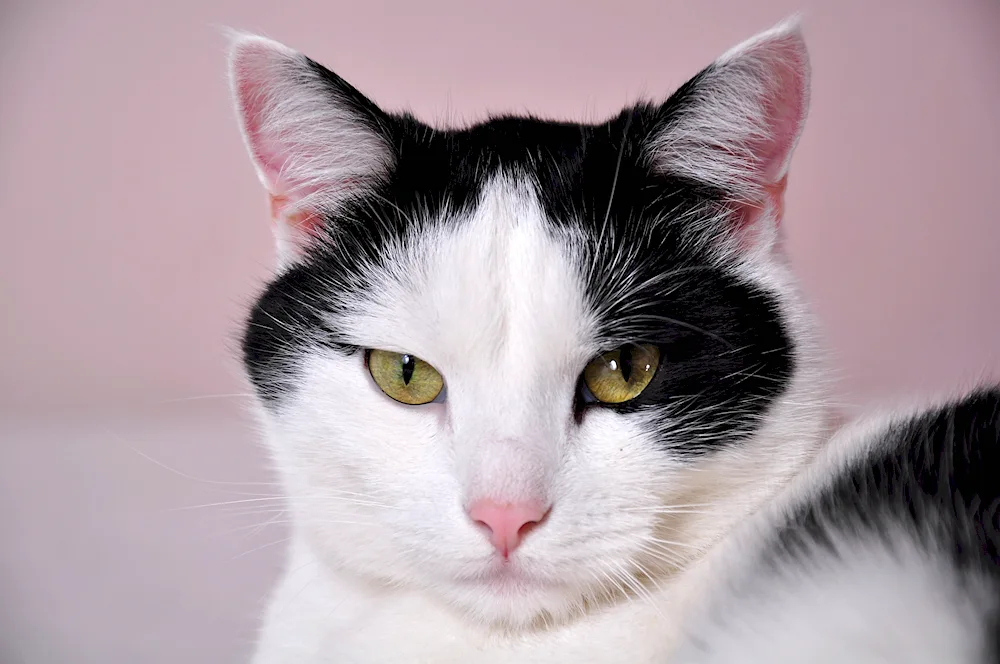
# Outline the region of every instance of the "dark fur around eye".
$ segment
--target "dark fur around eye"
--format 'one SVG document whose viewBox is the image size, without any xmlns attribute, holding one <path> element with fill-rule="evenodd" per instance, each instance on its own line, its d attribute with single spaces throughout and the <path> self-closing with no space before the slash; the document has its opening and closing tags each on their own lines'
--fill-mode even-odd
<svg viewBox="0 0 1000 664">
<path fill-rule="evenodd" d="M 338 353 L 355 353 L 358 347 L 345 343 L 336 326 L 340 288 L 356 292 L 375 287 L 365 281 L 365 265 L 386 260 L 387 248 L 404 243 L 430 219 L 453 219 L 473 210 L 486 183 L 499 173 L 516 174 L 532 184 L 555 233 L 567 230 L 585 238 L 580 268 L 587 301 L 598 318 L 599 345 L 610 348 L 625 342 L 655 343 L 664 350 L 663 367 L 638 399 L 610 407 L 624 414 L 638 410 L 654 410 L 665 424 L 664 443 L 679 454 L 697 455 L 735 443 L 753 432 L 775 400 L 785 392 L 795 368 L 796 354 L 775 296 L 726 270 L 708 252 L 720 230 L 712 221 L 724 198 L 719 191 L 653 170 L 643 152 L 647 138 L 687 102 L 683 87 L 666 106 L 634 106 L 604 124 L 582 125 L 503 116 L 464 130 L 430 131 L 409 116 L 384 116 L 378 123 L 396 157 L 395 167 L 374 191 L 346 204 L 327 220 L 337 246 L 318 243 L 306 259 L 273 280 L 252 311 L 243 342 L 245 366 L 266 403 L 276 403 L 296 389 L 299 359 L 320 344 Z M 697 433 L 689 442 L 666 439 L 666 425 L 680 417 Z M 622 299 L 616 285 L 624 274 L 632 284 L 645 284 Z M 580 392 L 576 409 L 581 414 L 591 402 Z"/>
</svg>

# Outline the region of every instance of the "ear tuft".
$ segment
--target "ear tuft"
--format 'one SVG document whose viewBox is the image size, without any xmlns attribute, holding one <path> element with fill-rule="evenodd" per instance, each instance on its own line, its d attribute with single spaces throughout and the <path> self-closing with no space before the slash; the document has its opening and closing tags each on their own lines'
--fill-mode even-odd
<svg viewBox="0 0 1000 664">
<path fill-rule="evenodd" d="M 376 184 L 392 166 L 389 116 L 340 77 L 291 48 L 263 37 L 232 31 L 229 55 L 229 77 L 241 130 L 259 178 L 270 195 L 273 217 L 283 226 L 279 235 L 294 240 L 303 240 L 315 230 L 312 223 L 337 207 L 348 197 Z"/>
<path fill-rule="evenodd" d="M 733 48 L 683 86 L 663 105 L 664 124 L 650 145 L 653 161 L 661 169 L 720 189 L 732 201 L 753 205 L 765 202 L 770 193 L 782 191 L 790 159 L 802 131 L 808 110 L 810 69 L 807 49 L 801 33 L 799 17 L 795 16 Z"/>
</svg>

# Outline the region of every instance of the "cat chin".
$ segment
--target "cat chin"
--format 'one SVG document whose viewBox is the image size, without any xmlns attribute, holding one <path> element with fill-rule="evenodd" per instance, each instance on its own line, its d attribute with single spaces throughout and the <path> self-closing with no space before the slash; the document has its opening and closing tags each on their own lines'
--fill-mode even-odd
<svg viewBox="0 0 1000 664">
<path fill-rule="evenodd" d="M 532 572 L 529 566 L 516 563 L 490 564 L 480 573 L 472 576 L 458 576 L 450 578 L 437 578 L 429 584 L 415 583 L 431 593 L 438 596 L 469 621 L 495 631 L 516 632 L 561 623 L 582 612 L 586 606 L 585 597 L 592 593 L 592 588 L 565 578 L 556 579 Z"/>
<path fill-rule="evenodd" d="M 469 619 L 493 630 L 520 631 L 543 625 L 548 626 L 559 623 L 581 612 L 584 606 L 582 600 L 583 590 L 568 585 L 553 583 L 535 579 L 513 578 L 492 578 L 473 583 L 458 583 L 445 591 L 446 600 Z"/>
<path fill-rule="evenodd" d="M 360 548 L 342 538 L 331 538 L 331 532 L 320 529 L 300 531 L 300 546 L 310 551 L 309 560 L 318 561 L 333 578 L 399 592 L 415 591 L 429 598 L 436 598 L 470 624 L 477 624 L 492 632 L 520 632 L 561 623 L 581 614 L 592 602 L 588 601 L 599 589 L 574 573 L 557 577 L 537 571 L 528 561 L 479 561 L 472 565 L 442 559 L 433 567 L 405 562 L 392 555 L 356 557 L 353 553 Z"/>
</svg>

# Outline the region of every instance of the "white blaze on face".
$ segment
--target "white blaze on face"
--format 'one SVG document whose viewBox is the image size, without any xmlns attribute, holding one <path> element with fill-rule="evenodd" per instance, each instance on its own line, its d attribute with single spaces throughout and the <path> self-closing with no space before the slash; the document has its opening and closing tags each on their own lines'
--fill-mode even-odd
<svg viewBox="0 0 1000 664">
<path fill-rule="evenodd" d="M 346 336 L 368 344 L 413 353 L 433 365 L 444 375 L 447 386 L 447 412 L 440 421 L 442 450 L 450 455 L 466 502 L 485 497 L 506 503 L 525 499 L 551 503 L 550 489 L 568 433 L 577 378 L 590 353 L 583 294 L 568 244 L 553 231 L 528 183 L 500 177 L 486 187 L 477 208 L 467 218 L 439 220 L 438 226 L 393 257 L 392 270 L 382 273 L 373 292 L 356 301 L 357 313 L 342 318 Z"/>
</svg>

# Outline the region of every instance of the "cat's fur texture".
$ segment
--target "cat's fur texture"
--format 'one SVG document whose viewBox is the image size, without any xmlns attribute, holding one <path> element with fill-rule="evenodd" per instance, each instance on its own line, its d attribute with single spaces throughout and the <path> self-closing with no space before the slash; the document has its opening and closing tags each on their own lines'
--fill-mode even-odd
<svg viewBox="0 0 1000 664">
<path fill-rule="evenodd" d="M 923 408 L 868 416 L 838 432 L 813 463 L 759 514 L 738 529 L 703 562 L 713 578 L 697 608 L 690 609 L 682 645 L 669 661 L 686 664 L 787 664 L 802 662 L 997 664 L 1000 660 L 1000 387 L 990 387 Z"/>
<path fill-rule="evenodd" d="M 257 171 L 271 198 L 281 266 L 251 314 L 244 341 L 246 367 L 259 396 L 260 417 L 295 520 L 286 572 L 270 602 L 256 664 L 402 662 L 662 662 L 677 644 L 686 661 L 726 660 L 735 636 L 710 653 L 695 647 L 735 618 L 706 604 L 712 596 L 725 608 L 729 592 L 743 581 L 724 553 L 755 513 L 768 514 L 772 499 L 789 491 L 829 437 L 822 368 L 809 320 L 782 254 L 780 223 L 789 160 L 806 119 L 809 64 L 797 23 L 786 22 L 728 52 L 662 103 L 638 103 L 603 124 L 583 125 L 504 116 L 460 130 L 435 130 L 406 114 L 387 114 L 338 76 L 293 50 L 261 37 L 238 36 L 231 49 L 231 80 L 242 129 Z M 642 395 L 617 407 L 597 405 L 581 389 L 580 373 L 591 358 L 623 343 L 655 343 L 664 355 L 661 367 Z M 439 369 L 447 385 L 441 397 L 423 406 L 405 406 L 383 395 L 366 370 L 365 349 L 412 353 Z M 532 500 L 550 510 L 507 561 L 498 554 L 465 510 L 484 497 L 498 502 Z M 763 563 L 776 559 L 766 535 L 746 535 Z"/>
</svg>

